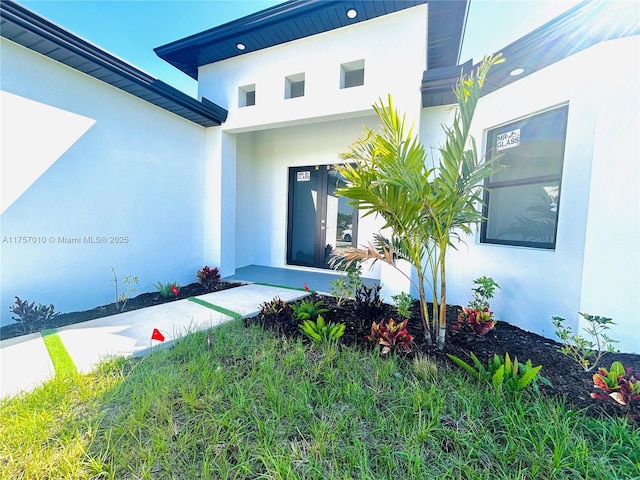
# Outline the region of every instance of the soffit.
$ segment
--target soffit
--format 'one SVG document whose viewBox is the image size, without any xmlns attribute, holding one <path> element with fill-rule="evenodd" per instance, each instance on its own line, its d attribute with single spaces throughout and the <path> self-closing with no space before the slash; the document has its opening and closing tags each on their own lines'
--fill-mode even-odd
<svg viewBox="0 0 640 480">
<path fill-rule="evenodd" d="M 7 0 L 0 2 L 0 35 L 5 38 L 68 66 L 195 123 L 206 127 L 219 125 L 226 120 L 227 110 L 203 98 L 202 102 L 191 97 L 114 56 L 18 4 Z"/>
<path fill-rule="evenodd" d="M 608 40 L 640 34 L 640 24 L 638 20 L 640 6 L 634 2 L 598 2 L 586 1 L 573 8 L 500 50 L 506 61 L 491 68 L 482 91 L 483 96 L 512 83 L 594 45 Z M 470 60 L 463 65 L 450 68 L 429 69 L 424 73 L 422 85 L 422 95 L 423 107 L 451 104 L 456 102 L 452 89 L 460 77 L 461 72 L 466 74 L 473 68 L 477 68 L 481 62 L 472 65 Z M 519 75 L 512 75 L 513 70 L 522 68 L 523 72 Z"/>
<path fill-rule="evenodd" d="M 457 64 L 468 6 L 468 0 L 413 0 L 394 1 L 384 0 L 347 1 L 339 0 L 292 0 L 273 7 L 154 49 L 158 56 L 195 79 L 198 77 L 198 67 L 343 27 L 422 4 L 429 3 L 429 13 L 428 64 L 436 67 Z M 351 9 L 357 10 L 357 16 L 351 20 L 346 14 Z M 244 51 L 237 48 L 239 43 L 245 46 Z M 425 42 L 424 38 L 415 38 L 419 42 Z"/>
</svg>

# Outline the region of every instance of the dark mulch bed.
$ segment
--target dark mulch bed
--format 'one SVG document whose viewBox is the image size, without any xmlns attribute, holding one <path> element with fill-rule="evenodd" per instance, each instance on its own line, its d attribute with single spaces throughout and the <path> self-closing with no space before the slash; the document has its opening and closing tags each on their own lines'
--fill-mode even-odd
<svg viewBox="0 0 640 480">
<path fill-rule="evenodd" d="M 472 337 L 451 330 L 451 325 L 455 324 L 460 307 L 456 306 L 447 306 L 447 337 L 444 351 L 428 346 L 424 336 L 417 301 L 407 326 L 409 332 L 414 338 L 411 354 L 405 355 L 409 359 L 416 355 L 425 354 L 438 361 L 453 364 L 444 354 L 448 353 L 456 356 L 471 364 L 469 352 L 473 352 L 484 365 L 495 354 L 502 356 L 506 353 L 524 364 L 529 358 L 534 366 L 542 365 L 541 374 L 552 383 L 552 387 L 541 384 L 540 389 L 544 395 L 565 397 L 569 406 L 575 409 L 585 409 L 589 415 L 598 416 L 606 415 L 617 416 L 625 415 L 627 411 L 613 404 L 592 399 L 589 394 L 594 391 L 592 377 L 595 371 L 585 372 L 573 359 L 559 352 L 560 344 L 554 341 L 501 321 L 497 322 L 495 329 L 484 337 Z M 370 333 L 371 321 L 391 318 L 398 319 L 394 306 L 384 304 L 381 312 L 366 312 L 357 315 L 353 301 L 347 301 L 338 307 L 335 297 L 313 295 L 312 301 L 322 300 L 324 307 L 330 310 L 322 316 L 329 322 L 341 322 L 346 324 L 345 333 L 341 339 L 342 344 L 371 348 L 371 344 L 363 338 Z M 626 367 L 631 367 L 634 372 L 640 372 L 640 354 L 606 353 L 597 365 L 609 368 L 613 361 L 619 361 Z M 280 332 L 288 336 L 302 336 L 294 323 L 284 327 L 279 327 Z M 257 318 L 247 320 L 247 323 L 259 322 Z M 636 421 L 640 420 L 640 415 L 636 415 Z"/>
<path fill-rule="evenodd" d="M 56 328 L 121 313 L 170 302 L 190 297 L 233 288 L 241 285 L 241 283 L 233 282 L 218 282 L 211 288 L 207 289 L 198 283 L 193 283 L 181 288 L 178 296 L 164 297 L 158 292 L 143 293 L 127 300 L 123 310 L 114 303 L 97 307 L 87 311 L 64 313 L 55 317 L 49 322 L 33 326 L 31 330 L 25 332 L 25 327 L 18 323 L 7 325 L 0 328 L 0 339 L 7 339 L 52 328 Z"/>
</svg>

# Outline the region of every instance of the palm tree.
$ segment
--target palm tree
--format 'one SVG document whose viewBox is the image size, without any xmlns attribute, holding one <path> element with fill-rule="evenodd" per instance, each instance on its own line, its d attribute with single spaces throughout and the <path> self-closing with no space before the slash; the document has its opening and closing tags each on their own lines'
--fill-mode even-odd
<svg viewBox="0 0 640 480">
<path fill-rule="evenodd" d="M 437 342 L 440 349 L 444 347 L 446 328 L 446 275 L 445 262 L 447 248 L 460 240 L 460 233 L 471 234 L 470 225 L 482 221 L 482 216 L 478 208 L 481 198 L 483 180 L 497 171 L 493 158 L 482 163 L 478 158 L 475 142 L 469 133 L 472 119 L 486 75 L 492 65 L 503 61 L 501 55 L 485 58 L 481 65 L 468 77 L 462 77 L 455 88 L 458 105 L 451 128 L 443 126 L 446 138 L 445 144 L 439 150 L 442 157 L 437 168 L 428 168 L 425 148 L 413 134 L 412 126 L 405 133 L 405 118 L 394 108 L 391 95 L 386 106 L 381 102 L 373 107 L 381 123 L 379 132 L 366 128 L 364 137 L 354 143 L 342 158 L 351 162 L 339 167 L 340 173 L 347 179 L 347 185 L 337 190 L 338 194 L 344 196 L 365 215 L 377 214 L 385 220 L 384 227 L 391 230 L 391 239 L 378 234 L 373 243 L 363 248 L 348 248 L 335 260 L 347 263 L 366 260 L 383 261 L 395 267 L 397 259 L 405 259 L 415 267 L 417 283 L 407 276 L 419 293 L 421 318 L 428 345 Z M 433 301 L 432 319 L 429 319 L 425 286 L 430 285 Z M 431 279 L 427 279 L 427 271 L 431 272 Z M 440 283 L 439 295 L 437 287 L 438 279 Z"/>
</svg>

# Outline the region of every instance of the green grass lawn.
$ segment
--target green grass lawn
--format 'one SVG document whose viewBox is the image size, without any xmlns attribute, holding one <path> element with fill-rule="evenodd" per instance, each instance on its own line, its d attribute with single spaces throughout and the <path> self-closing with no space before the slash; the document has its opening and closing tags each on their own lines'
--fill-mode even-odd
<svg viewBox="0 0 640 480">
<path fill-rule="evenodd" d="M 640 477 L 640 432 L 623 418 L 594 420 L 559 403 L 526 391 L 522 397 L 500 397 L 487 386 L 475 383 L 457 369 L 436 365 L 423 358 L 412 362 L 394 358 L 381 358 L 374 352 L 350 349 L 312 349 L 297 341 L 278 338 L 255 327 L 246 330 L 238 320 L 210 331 L 192 334 L 168 348 L 139 359 L 111 361 L 92 374 L 59 376 L 35 391 L 0 403 L 0 471 L 3 479 L 363 479 L 624 479 Z"/>
</svg>

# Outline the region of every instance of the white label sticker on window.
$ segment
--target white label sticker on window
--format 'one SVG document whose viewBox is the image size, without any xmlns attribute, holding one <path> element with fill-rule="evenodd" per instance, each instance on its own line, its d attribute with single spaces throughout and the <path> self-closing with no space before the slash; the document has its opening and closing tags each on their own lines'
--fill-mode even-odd
<svg viewBox="0 0 640 480">
<path fill-rule="evenodd" d="M 302 172 L 297 172 L 297 181 L 299 182 L 306 181 L 310 181 L 310 171 L 300 171 Z"/>
<path fill-rule="evenodd" d="M 520 128 L 512 131 L 500 134 L 497 137 L 497 149 L 498 151 L 519 146 L 520 142 Z"/>
</svg>

